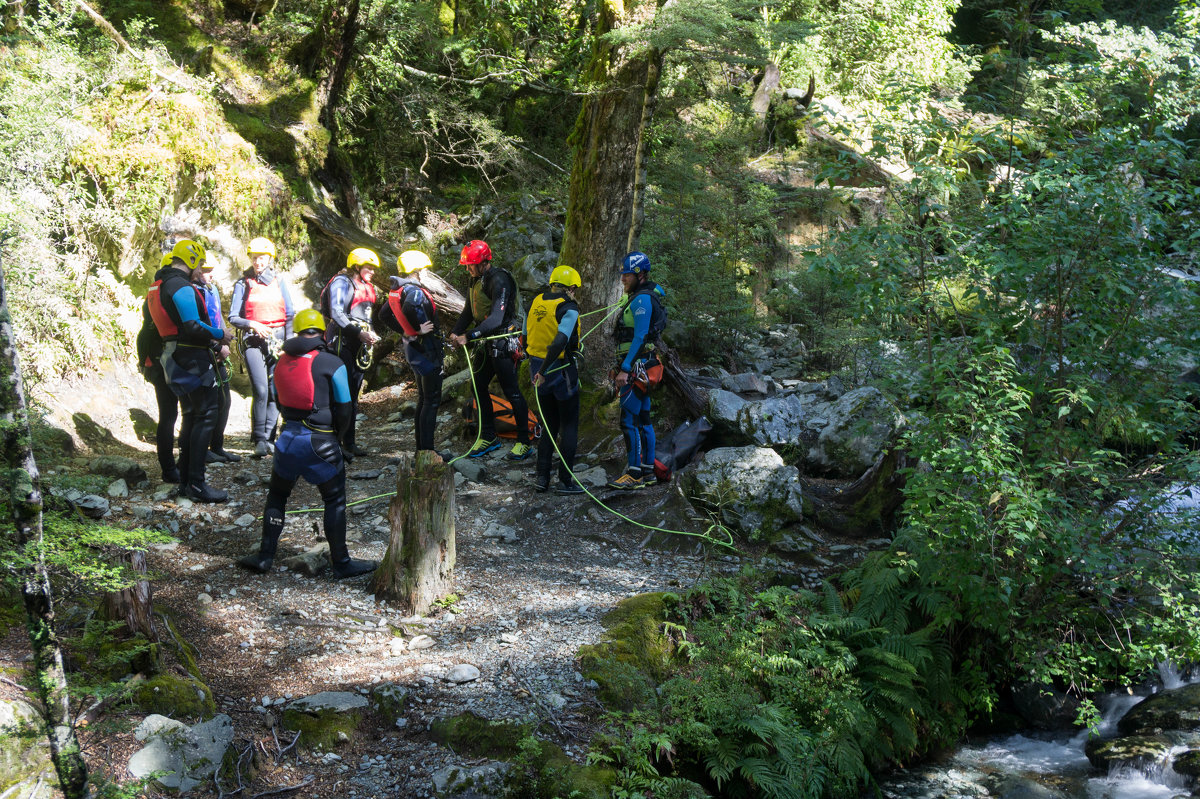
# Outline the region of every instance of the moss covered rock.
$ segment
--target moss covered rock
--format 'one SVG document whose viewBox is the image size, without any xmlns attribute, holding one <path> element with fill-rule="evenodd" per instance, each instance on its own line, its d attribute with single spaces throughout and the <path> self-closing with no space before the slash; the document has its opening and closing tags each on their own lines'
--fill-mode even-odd
<svg viewBox="0 0 1200 799">
<path fill-rule="evenodd" d="M 663 623 L 666 619 L 666 595 L 662 593 L 648 593 L 624 599 L 601 620 L 607 630 L 599 643 L 579 648 L 579 655 L 582 673 L 599 684 L 599 698 L 609 707 L 630 710 L 642 704 L 652 696 L 657 683 L 666 678 L 674 648 L 673 642 L 663 634 Z"/>
<path fill-rule="evenodd" d="M 0 794 L 9 795 L 9 789 L 19 785 L 29 788 L 43 782 L 46 788 L 38 793 L 26 793 L 24 788 L 16 789 L 12 795 L 23 797 L 27 796 L 48 797 L 55 792 L 51 786 L 57 786 L 57 779 L 49 757 L 47 741 L 39 725 L 37 713 L 33 706 L 21 700 L 6 701 L 0 700 Z"/>
<path fill-rule="evenodd" d="M 216 712 L 215 702 L 211 690 L 200 680 L 190 675 L 182 676 L 171 673 L 164 673 L 155 676 L 140 684 L 133 692 L 132 701 L 141 710 L 174 718 L 212 718 Z"/>
<path fill-rule="evenodd" d="M 531 733 L 530 726 L 508 721 L 494 721 L 485 719 L 469 711 L 452 717 L 438 719 L 433 722 L 429 732 L 431 739 L 458 753 L 468 753 L 477 757 L 487 757 L 498 760 L 510 760 L 516 757 L 519 751 L 519 742 Z"/>
<path fill-rule="evenodd" d="M 1093 739 L 1088 742 L 1085 748 L 1085 753 L 1092 765 L 1098 768 L 1107 769 L 1116 766 L 1135 768 L 1142 768 L 1161 765 L 1167 762 L 1172 745 L 1171 741 L 1166 736 L 1130 736 L 1105 740 Z"/>
<path fill-rule="evenodd" d="M 379 713 L 392 724 L 404 716 L 404 712 L 409 696 L 409 689 L 394 683 L 383 683 L 372 690 L 372 701 Z"/>
<path fill-rule="evenodd" d="M 368 700 L 359 694 L 347 692 L 323 692 L 295 700 L 285 707 L 282 718 L 283 726 L 287 729 L 300 732 L 302 743 L 309 747 L 328 747 L 350 739 L 357 729 L 368 707 Z"/>
<path fill-rule="evenodd" d="M 1200 750 L 1192 749 L 1175 757 L 1172 766 L 1177 773 L 1190 778 L 1194 786 L 1200 779 Z"/>
<path fill-rule="evenodd" d="M 1200 729 L 1200 682 L 1171 690 L 1166 690 L 1152 696 L 1135 706 L 1118 722 L 1118 730 L 1125 735 L 1150 735 L 1169 730 L 1179 730 L 1188 731 Z"/>
</svg>

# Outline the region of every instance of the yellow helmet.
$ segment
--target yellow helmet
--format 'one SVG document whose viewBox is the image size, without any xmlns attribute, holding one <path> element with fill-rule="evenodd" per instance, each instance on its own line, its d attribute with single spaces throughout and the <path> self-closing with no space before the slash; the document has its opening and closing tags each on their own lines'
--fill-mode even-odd
<svg viewBox="0 0 1200 799">
<path fill-rule="evenodd" d="M 346 265 L 347 269 L 354 270 L 360 268 L 365 265 L 370 265 L 377 269 L 381 266 L 378 255 L 373 251 L 367 248 L 356 248 L 349 253 Z"/>
<path fill-rule="evenodd" d="M 247 248 L 247 254 L 252 258 L 257 255 L 262 254 L 270 255 L 273 260 L 276 256 L 276 250 L 275 246 L 269 239 L 262 237 L 257 237 L 250 241 Z"/>
<path fill-rule="evenodd" d="M 579 273 L 572 267 L 565 265 L 560 265 L 553 270 L 548 281 L 551 284 L 558 284 L 569 287 L 581 287 L 581 279 Z"/>
<path fill-rule="evenodd" d="M 179 259 L 191 270 L 201 266 L 206 259 L 206 250 L 200 243 L 190 239 L 185 239 L 176 243 L 170 253 L 172 260 Z"/>
<path fill-rule="evenodd" d="M 159 264 L 159 269 L 166 268 L 164 267 L 170 266 L 173 261 L 173 256 L 171 252 L 167 252 L 162 254 Z"/>
<path fill-rule="evenodd" d="M 402 273 L 407 275 L 424 268 L 429 268 L 433 265 L 427 253 L 417 250 L 409 250 L 404 252 L 399 256 L 398 263 L 398 270 Z"/>
<path fill-rule="evenodd" d="M 323 332 L 326 328 L 325 320 L 321 313 L 317 310 L 309 308 L 298 312 L 295 316 L 293 322 L 293 329 L 296 333 L 300 333 L 315 329 Z"/>
</svg>

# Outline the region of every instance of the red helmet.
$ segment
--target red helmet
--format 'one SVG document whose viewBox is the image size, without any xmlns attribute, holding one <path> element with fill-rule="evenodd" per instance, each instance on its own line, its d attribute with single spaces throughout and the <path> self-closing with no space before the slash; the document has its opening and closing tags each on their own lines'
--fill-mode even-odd
<svg viewBox="0 0 1200 799">
<path fill-rule="evenodd" d="M 487 243 L 481 240 L 472 240 L 463 248 L 460 260 L 460 265 L 476 265 L 492 259 L 492 253 Z"/>
</svg>

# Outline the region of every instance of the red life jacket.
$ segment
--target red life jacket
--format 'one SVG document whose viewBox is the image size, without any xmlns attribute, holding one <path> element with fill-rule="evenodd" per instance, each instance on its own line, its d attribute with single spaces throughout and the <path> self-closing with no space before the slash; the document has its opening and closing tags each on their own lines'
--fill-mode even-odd
<svg viewBox="0 0 1200 799">
<path fill-rule="evenodd" d="M 179 328 L 166 309 L 163 303 L 160 289 L 163 281 L 159 280 L 152 283 L 147 294 L 146 301 L 154 324 L 161 338 L 165 340 L 169 338 L 177 338 L 179 334 Z M 206 310 L 206 305 L 203 294 L 200 289 L 192 285 L 193 289 L 196 293 L 197 308 L 202 311 Z"/>
<path fill-rule="evenodd" d="M 290 409 L 314 411 L 315 387 L 312 371 L 316 357 L 321 350 L 315 349 L 301 355 L 296 356 L 285 353 L 280 356 L 276 365 L 274 379 L 278 403 Z"/>
<path fill-rule="evenodd" d="M 403 312 L 402 307 L 405 291 L 410 288 L 420 290 L 428 300 L 435 314 L 436 312 L 436 304 L 432 294 L 422 286 L 415 283 L 404 283 L 400 287 L 389 292 L 388 297 L 388 304 L 393 314 L 403 330 L 406 336 L 414 337 L 419 335 L 420 331 L 412 327 L 411 323 Z"/>
<path fill-rule="evenodd" d="M 261 323 L 270 327 L 276 327 L 284 325 L 286 321 L 286 307 L 281 287 L 277 278 L 270 285 L 264 285 L 255 279 L 249 278 L 245 280 L 246 290 L 244 298 L 243 316 L 247 319 Z"/>
<path fill-rule="evenodd" d="M 350 306 L 347 310 L 347 316 L 353 319 L 357 318 L 370 319 L 369 311 L 365 317 L 356 317 L 354 312 L 357 307 L 365 303 L 369 306 L 373 306 L 377 298 L 376 289 L 373 283 L 361 281 L 357 276 L 351 276 L 351 280 L 354 291 Z"/>
</svg>

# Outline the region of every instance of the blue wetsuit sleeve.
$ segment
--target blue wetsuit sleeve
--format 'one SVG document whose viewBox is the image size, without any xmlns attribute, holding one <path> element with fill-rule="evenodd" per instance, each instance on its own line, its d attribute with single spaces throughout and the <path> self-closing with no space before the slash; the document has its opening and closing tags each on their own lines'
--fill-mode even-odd
<svg viewBox="0 0 1200 799">
<path fill-rule="evenodd" d="M 566 311 L 558 327 L 558 332 L 569 338 L 573 331 L 579 317 L 579 312 L 573 309 Z"/>
<path fill-rule="evenodd" d="M 621 370 L 627 372 L 632 371 L 634 361 L 648 333 L 653 310 L 652 300 L 647 294 L 639 294 L 633 298 L 630 304 L 634 320 L 634 332 L 628 353 L 621 366 Z"/>
<path fill-rule="evenodd" d="M 189 285 L 179 288 L 171 298 L 180 317 L 182 323 L 181 327 L 190 328 L 199 327 L 206 331 L 212 339 L 223 339 L 224 333 L 220 328 L 216 328 L 201 318 L 199 309 L 196 302 L 196 291 Z"/>
<path fill-rule="evenodd" d="M 333 374 L 331 379 L 333 394 L 331 401 L 336 404 L 347 404 L 351 402 L 351 397 L 348 380 L 346 367 L 342 364 Z"/>
</svg>

